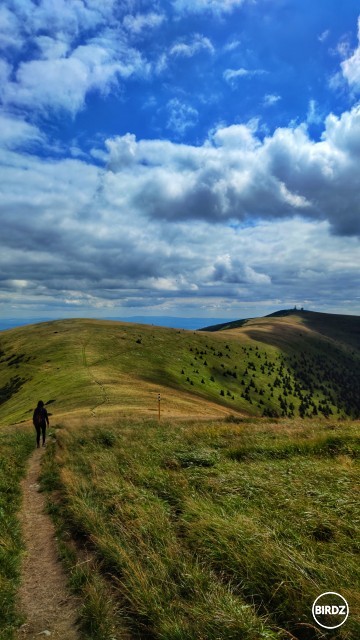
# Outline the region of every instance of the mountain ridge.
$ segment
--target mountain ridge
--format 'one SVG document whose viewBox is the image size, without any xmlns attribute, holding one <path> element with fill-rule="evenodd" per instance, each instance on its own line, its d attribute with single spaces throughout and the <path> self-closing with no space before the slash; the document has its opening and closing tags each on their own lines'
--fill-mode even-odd
<svg viewBox="0 0 360 640">
<path fill-rule="evenodd" d="M 357 317 L 284 310 L 263 318 L 248 319 L 242 326 L 229 326 L 227 330 L 189 331 L 106 320 L 74 319 L 51 321 L 5 331 L 0 334 L 0 424 L 30 420 L 33 405 L 41 397 L 57 415 L 75 411 L 102 416 L 109 412 L 157 417 L 157 397 L 161 393 L 163 417 L 213 416 L 230 414 L 277 417 L 311 417 L 316 415 L 360 418 L 360 321 Z"/>
</svg>

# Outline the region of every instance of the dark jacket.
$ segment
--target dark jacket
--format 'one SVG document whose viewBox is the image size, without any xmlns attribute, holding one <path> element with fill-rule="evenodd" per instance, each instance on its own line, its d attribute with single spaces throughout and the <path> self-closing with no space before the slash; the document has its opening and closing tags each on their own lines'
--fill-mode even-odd
<svg viewBox="0 0 360 640">
<path fill-rule="evenodd" d="M 48 414 L 45 408 L 46 407 L 38 407 L 34 410 L 33 417 L 33 423 L 35 427 L 40 426 L 38 427 L 45 426 L 49 423 Z"/>
</svg>

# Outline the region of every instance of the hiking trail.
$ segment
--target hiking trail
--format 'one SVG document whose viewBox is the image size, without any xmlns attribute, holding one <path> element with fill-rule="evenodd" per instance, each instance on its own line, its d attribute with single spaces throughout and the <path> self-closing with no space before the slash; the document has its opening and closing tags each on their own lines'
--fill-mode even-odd
<svg viewBox="0 0 360 640">
<path fill-rule="evenodd" d="M 35 450 L 30 459 L 27 473 L 22 482 L 23 500 L 20 516 L 23 538 L 26 549 L 22 565 L 22 580 L 19 592 L 19 609 L 26 617 L 26 621 L 19 629 L 16 636 L 18 640 L 37 640 L 48 637 L 52 640 L 79 640 L 77 625 L 78 614 L 77 610 L 78 604 L 77 599 L 68 592 L 66 585 L 66 578 L 58 556 L 54 526 L 45 509 L 46 500 L 44 494 L 40 492 L 38 482 L 40 471 L 41 456 L 43 450 L 40 448 Z"/>
</svg>

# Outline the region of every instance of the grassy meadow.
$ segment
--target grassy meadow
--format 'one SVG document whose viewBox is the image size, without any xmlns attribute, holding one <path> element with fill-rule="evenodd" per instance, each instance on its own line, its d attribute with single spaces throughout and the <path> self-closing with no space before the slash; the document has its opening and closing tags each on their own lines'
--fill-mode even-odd
<svg viewBox="0 0 360 640">
<path fill-rule="evenodd" d="M 1 604 L 0 640 L 13 640 L 13 630 L 18 622 L 14 606 L 22 544 L 16 514 L 20 504 L 20 482 L 33 440 L 32 410 L 40 398 L 47 404 L 52 433 L 43 460 L 41 487 L 48 492 L 49 510 L 57 525 L 60 554 L 68 571 L 70 588 L 82 597 L 80 616 L 83 640 L 358 640 L 360 634 L 359 518 L 360 340 L 358 319 L 290 311 L 274 317 L 250 320 L 216 330 L 195 332 L 100 320 L 60 320 L 0 332 L 0 504 Z M 344 625 L 329 633 L 315 624 L 310 610 L 316 597 L 329 590 L 341 593 L 350 605 L 350 616 Z M 161 393 L 161 422 L 157 420 Z"/>
<path fill-rule="evenodd" d="M 333 638 L 356 640 L 360 635 L 359 493 L 358 470 L 360 424 L 351 422 L 280 421 L 238 420 L 229 418 L 221 421 L 189 422 L 122 421 L 102 426 L 75 425 L 56 429 L 56 443 L 47 451 L 42 483 L 50 492 L 50 509 L 56 518 L 62 541 L 62 551 L 70 573 L 70 584 L 83 598 L 82 625 L 87 637 L 102 640 L 126 638 L 149 638 L 162 640 L 269 639 L 303 639 Z M 339 591 L 349 602 L 351 614 L 345 625 L 326 635 L 315 624 L 310 611 L 316 597 L 326 591 Z"/>
<path fill-rule="evenodd" d="M 19 625 L 19 619 L 16 609 L 16 602 L 17 588 L 19 584 L 21 559 L 23 550 L 20 528 L 17 516 L 21 501 L 20 482 L 25 473 L 26 461 L 33 447 L 33 434 L 4 430 L 0 435 L 0 613 L 0 640 L 12 640 L 14 629 Z"/>
</svg>

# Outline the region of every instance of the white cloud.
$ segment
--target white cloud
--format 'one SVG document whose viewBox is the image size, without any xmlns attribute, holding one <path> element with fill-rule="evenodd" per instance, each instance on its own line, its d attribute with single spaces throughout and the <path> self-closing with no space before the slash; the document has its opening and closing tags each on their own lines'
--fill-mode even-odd
<svg viewBox="0 0 360 640">
<path fill-rule="evenodd" d="M 6 6 L 0 6 L 0 49 L 6 50 L 9 48 L 17 49 L 22 46 L 22 41 L 20 35 L 20 26 L 16 17 Z"/>
<path fill-rule="evenodd" d="M 45 141 L 43 135 L 37 127 L 32 125 L 21 119 L 0 111 L 0 147 L 11 149 L 34 143 L 42 143 Z"/>
<path fill-rule="evenodd" d="M 266 70 L 258 69 L 251 70 L 243 68 L 238 69 L 226 69 L 223 74 L 224 79 L 230 84 L 233 84 L 236 80 L 247 77 L 252 77 L 265 74 Z"/>
<path fill-rule="evenodd" d="M 5 86 L 7 83 L 9 79 L 12 69 L 11 65 L 7 62 L 4 60 L 0 60 L 0 92 L 2 95 Z"/>
<path fill-rule="evenodd" d="M 64 39 L 59 38 L 55 38 L 48 36 L 42 35 L 35 38 L 34 42 L 39 49 L 41 57 L 45 59 L 54 59 L 61 58 L 65 57 L 68 52 L 69 48 L 69 43 Z"/>
<path fill-rule="evenodd" d="M 189 42 L 178 42 L 173 45 L 170 50 L 170 55 L 178 57 L 192 57 L 199 52 L 203 50 L 208 51 L 213 54 L 214 48 L 210 40 L 206 37 L 200 34 L 194 34 Z"/>
<path fill-rule="evenodd" d="M 16 3 L 14 10 L 18 18 L 22 25 L 24 31 L 28 34 L 40 35 L 44 32 L 55 34 L 65 34 L 71 43 L 77 39 L 80 33 L 85 33 L 94 29 L 99 30 L 110 21 L 113 16 L 115 0 L 109 0 L 105 3 L 100 3 L 96 1 L 89 2 L 84 0 L 78 0 L 70 2 L 66 0 L 40 0 L 36 2 L 32 0 L 23 0 L 19 3 Z"/>
<path fill-rule="evenodd" d="M 255 135 L 257 130 L 257 121 L 253 120 L 246 124 L 232 125 L 215 130 L 212 136 L 212 140 L 216 146 L 240 151 L 253 150 L 261 145 Z"/>
<path fill-rule="evenodd" d="M 0 44 L 1 40 L 1 24 L 5 29 L 12 17 L 10 33 L 12 38 L 17 38 L 20 50 L 26 44 L 27 51 L 14 69 L 11 77 L 2 63 L 0 74 L 3 81 L 1 93 L 4 105 L 30 108 L 34 110 L 64 109 L 74 115 L 83 108 L 88 92 L 95 90 L 105 94 L 122 79 L 138 73 L 142 78 L 149 73 L 150 66 L 138 50 L 130 45 L 121 23 L 121 16 L 114 12 L 115 1 L 111 1 L 101 4 L 94 0 L 87 2 L 80 0 L 73 2 L 65 0 L 41 0 L 35 3 L 30 0 L 24 0 L 14 6 L 12 14 L 5 8 L 0 15 Z M 160 23 L 154 12 L 144 16 L 135 16 L 131 26 L 134 31 Z M 33 57 L 27 58 L 30 50 Z"/>
<path fill-rule="evenodd" d="M 313 99 L 312 98 L 309 102 L 308 110 L 307 115 L 307 123 L 310 124 L 320 124 L 323 120 L 323 114 L 320 112 L 318 103 Z"/>
<path fill-rule="evenodd" d="M 328 29 L 326 30 L 325 30 L 318 36 L 318 40 L 322 43 L 324 43 L 328 38 L 330 34 L 330 30 Z"/>
<path fill-rule="evenodd" d="M 127 50 L 122 57 L 113 56 L 111 48 L 105 48 L 94 43 L 77 47 L 69 57 L 65 57 L 34 60 L 21 63 L 16 73 L 16 81 L 8 81 L 3 88 L 3 97 L 4 103 L 10 105 L 26 106 L 42 109 L 46 108 L 63 109 L 75 114 L 83 108 L 88 91 L 95 89 L 101 92 L 107 92 L 112 85 L 117 82 L 118 77 L 126 78 L 137 72 L 142 74 L 147 71 L 139 53 L 135 50 Z"/>
<path fill-rule="evenodd" d="M 143 31 L 147 29 L 153 29 L 159 27 L 163 23 L 165 19 L 165 15 L 153 12 L 146 14 L 126 15 L 123 20 L 123 24 L 126 29 L 132 33 L 138 35 Z"/>
<path fill-rule="evenodd" d="M 8 83 L 4 91 L 4 104 L 26 105 L 27 106 L 36 105 L 37 108 L 50 107 L 67 109 L 74 114 L 83 107 L 86 92 L 91 83 L 87 67 L 79 60 L 73 58 L 52 60 L 35 60 L 21 64 L 16 74 L 16 81 Z"/>
<path fill-rule="evenodd" d="M 276 94 L 265 94 L 263 102 L 264 106 L 269 107 L 270 107 L 276 104 L 281 100 L 281 96 L 280 96 Z"/>
<path fill-rule="evenodd" d="M 135 163 L 136 159 L 137 146 L 136 139 L 134 134 L 127 133 L 125 136 L 118 137 L 106 140 L 106 147 L 109 153 L 108 169 L 118 171 L 122 168 L 131 166 Z"/>
<path fill-rule="evenodd" d="M 229 52 L 233 51 L 239 47 L 241 46 L 241 41 L 236 39 L 233 39 L 225 45 L 224 50 L 225 51 Z"/>
<path fill-rule="evenodd" d="M 230 12 L 234 9 L 246 3 L 252 2 L 255 0 L 172 0 L 175 8 L 179 13 L 195 13 L 210 12 L 216 14 L 221 14 Z"/>
<path fill-rule="evenodd" d="M 182 102 L 179 99 L 175 98 L 168 102 L 167 107 L 169 114 L 166 127 L 180 136 L 184 134 L 186 130 L 196 125 L 199 117 L 198 111 L 190 105 Z"/>
<path fill-rule="evenodd" d="M 346 59 L 341 63 L 341 67 L 343 75 L 349 84 L 354 90 L 359 91 L 360 89 L 360 17 L 358 20 L 358 34 L 359 44 L 357 48 L 350 57 Z"/>
</svg>

